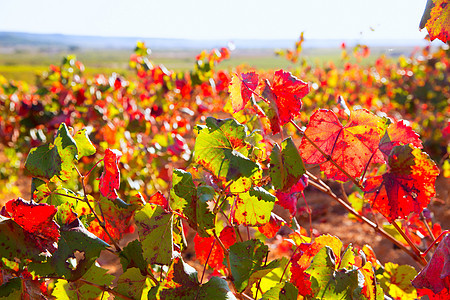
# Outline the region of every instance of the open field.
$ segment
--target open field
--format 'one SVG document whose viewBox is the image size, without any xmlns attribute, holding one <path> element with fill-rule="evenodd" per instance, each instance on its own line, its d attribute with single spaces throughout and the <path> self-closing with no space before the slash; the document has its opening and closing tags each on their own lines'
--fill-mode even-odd
<svg viewBox="0 0 450 300">
<path fill-rule="evenodd" d="M 11 80 L 23 80 L 30 83 L 34 82 L 35 77 L 48 69 L 49 64 L 59 65 L 63 57 L 69 54 L 74 54 L 86 67 L 86 75 L 118 73 L 127 77 L 132 76 L 133 72 L 129 70 L 128 61 L 133 49 L 127 50 L 105 49 L 100 50 L 96 49 L 88 50 L 76 49 L 72 52 L 67 51 L 31 48 L 29 49 L 0 49 L 0 74 Z M 239 65 L 245 65 L 262 70 L 294 68 L 296 65 L 281 57 L 276 56 L 274 51 L 265 49 L 245 49 L 232 52 L 230 59 L 221 62 L 221 68 L 227 69 L 234 68 Z M 184 71 L 193 70 L 195 57 L 201 50 L 176 51 L 172 50 L 159 50 L 152 53 L 152 61 L 156 64 L 162 64 L 171 70 Z M 309 66 L 322 65 L 331 61 L 338 66 L 342 66 L 341 49 L 337 48 L 323 48 L 319 49 L 305 49 L 302 56 Z M 408 55 L 413 49 L 407 47 L 394 50 L 382 47 L 371 49 L 372 53 L 369 57 L 362 60 L 359 64 L 371 64 L 381 53 L 389 56 Z"/>
</svg>

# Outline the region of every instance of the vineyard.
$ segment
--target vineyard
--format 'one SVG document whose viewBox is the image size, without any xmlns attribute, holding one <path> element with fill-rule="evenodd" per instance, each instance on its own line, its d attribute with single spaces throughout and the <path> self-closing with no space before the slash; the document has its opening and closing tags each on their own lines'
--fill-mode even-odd
<svg viewBox="0 0 450 300">
<path fill-rule="evenodd" d="M 0 299 L 377 299 L 450 299 L 450 188 L 450 54 L 448 45 L 418 49 L 408 57 L 390 58 L 381 55 L 370 65 L 352 63 L 370 55 L 368 46 L 341 46 L 343 67 L 330 63 L 312 67 L 302 57 L 303 33 L 293 49 L 278 50 L 277 54 L 291 61 L 295 68 L 263 71 L 244 65 L 227 70 L 219 66 L 234 53 L 227 47 L 202 52 L 196 57 L 191 71 L 175 71 L 153 63 L 151 53 L 144 43 L 138 42 L 129 64 L 136 76 L 129 78 L 116 74 L 85 76 L 83 63 L 72 55 L 64 57 L 60 65 L 51 65 L 33 84 L 10 80 L 0 75 L 0 271 Z"/>
</svg>

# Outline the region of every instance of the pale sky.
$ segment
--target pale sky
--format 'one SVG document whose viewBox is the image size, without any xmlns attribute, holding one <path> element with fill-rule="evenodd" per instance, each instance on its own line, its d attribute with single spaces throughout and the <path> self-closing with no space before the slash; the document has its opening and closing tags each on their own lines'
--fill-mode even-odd
<svg viewBox="0 0 450 300">
<path fill-rule="evenodd" d="M 297 40 L 300 33 L 304 30 L 306 39 L 423 39 L 426 35 L 426 30 L 419 31 L 418 26 L 427 0 L 271 0 L 223 0 L 219 1 L 207 0 L 190 1 L 186 0 L 131 0 L 127 1 L 103 0 L 0 0 L 0 31 L 16 31 L 38 33 L 57 33 L 77 35 L 86 35 L 202 39 L 288 39 Z"/>
</svg>

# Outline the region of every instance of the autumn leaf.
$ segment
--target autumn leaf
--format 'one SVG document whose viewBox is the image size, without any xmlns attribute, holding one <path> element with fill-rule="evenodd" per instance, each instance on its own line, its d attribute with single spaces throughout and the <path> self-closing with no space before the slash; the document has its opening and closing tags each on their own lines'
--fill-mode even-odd
<svg viewBox="0 0 450 300">
<path fill-rule="evenodd" d="M 417 299 L 417 293 L 411 283 L 412 278 L 416 275 L 416 270 L 412 267 L 408 265 L 400 265 L 389 262 L 387 262 L 382 273 L 378 274 L 376 276 L 386 294 L 388 294 L 395 299 Z"/>
<path fill-rule="evenodd" d="M 220 245 L 217 241 L 216 242 L 214 237 L 209 237 L 205 238 L 198 235 L 194 236 L 194 246 L 196 258 L 200 261 L 201 264 L 208 264 L 212 268 L 218 270 L 222 270 L 226 268 L 223 264 L 224 256 L 223 250 Z M 219 237 L 223 244 L 227 249 L 236 242 L 236 235 L 235 231 L 233 227 L 227 226 L 220 233 Z"/>
<path fill-rule="evenodd" d="M 120 172 L 118 166 L 118 162 L 123 153 L 115 149 L 111 149 L 107 148 L 105 152 L 104 163 L 104 170 L 100 178 L 99 186 L 101 194 L 105 197 L 112 200 L 118 198 L 118 195 L 115 189 L 119 189 L 120 183 Z"/>
<path fill-rule="evenodd" d="M 426 266 L 419 273 L 412 281 L 412 285 L 418 289 L 424 289 L 424 288 L 432 290 L 436 294 L 440 293 L 444 289 L 450 290 L 450 234 L 447 234 L 442 240 L 439 244 L 437 248 L 432 257 Z"/>
<path fill-rule="evenodd" d="M 272 211 L 269 222 L 257 228 L 262 233 L 268 238 L 273 238 L 284 224 L 286 224 L 286 221 L 274 213 Z"/>
<path fill-rule="evenodd" d="M 295 215 L 297 211 L 297 206 L 298 200 L 302 192 L 306 187 L 308 183 L 308 177 L 304 174 L 300 179 L 290 190 L 285 192 L 281 191 L 277 191 L 276 193 L 276 197 L 277 199 L 276 204 L 277 204 L 289 210 L 291 214 L 291 216 L 295 216 Z"/>
<path fill-rule="evenodd" d="M 380 162 L 384 161 L 381 154 L 377 151 L 381 136 L 385 128 L 383 119 L 363 109 L 357 110 L 352 112 L 348 124 L 344 127 L 333 112 L 329 110 L 319 109 L 312 116 L 304 134 L 312 141 L 341 168 L 354 178 L 360 176 L 368 163 L 373 162 Z M 303 138 L 300 147 L 301 154 L 303 159 L 306 164 L 321 164 L 320 168 L 329 178 L 345 182 L 350 179 L 345 175 L 305 138 Z"/>
<path fill-rule="evenodd" d="M 301 99 L 309 93 L 310 89 L 308 84 L 297 78 L 290 73 L 282 70 L 277 70 L 274 75 L 273 83 L 271 86 L 266 83 L 265 91 L 263 91 L 263 96 L 267 102 L 271 103 L 275 102 L 276 106 L 277 116 L 279 120 L 279 124 L 282 126 L 292 120 L 295 116 L 299 116 L 302 105 Z"/>
<path fill-rule="evenodd" d="M 384 174 L 367 179 L 365 183 L 365 194 L 373 208 L 380 212 L 384 216 L 392 223 L 397 218 L 405 218 L 412 212 L 420 213 L 428 204 L 430 200 L 435 194 L 435 181 L 440 171 L 427 154 L 409 144 L 410 145 L 397 146 L 392 149 L 388 162 L 389 171 Z"/>
<path fill-rule="evenodd" d="M 391 151 L 395 146 L 411 144 L 415 147 L 419 148 L 423 148 L 422 143 L 418 134 L 408 125 L 402 120 L 390 124 L 381 140 L 380 139 L 379 148 L 382 153 L 388 157 Z"/>
<path fill-rule="evenodd" d="M 428 0 L 424 13 L 421 20 L 419 28 L 422 29 L 426 27 L 430 37 L 431 41 L 437 38 L 445 43 L 449 40 L 450 24 L 450 8 L 448 0 Z"/>
<path fill-rule="evenodd" d="M 168 201 L 160 191 L 159 191 L 150 197 L 150 198 L 148 202 L 154 204 L 155 204 L 162 206 L 166 211 L 168 208 Z"/>
<path fill-rule="evenodd" d="M 6 203 L 2 215 L 10 218 L 21 227 L 29 234 L 29 238 L 33 240 L 38 249 L 45 252 L 47 250 L 51 253 L 56 251 L 55 243 L 57 243 L 60 236 L 59 227 L 57 223 L 53 219 L 57 211 L 56 206 L 45 204 L 40 204 L 33 202 L 28 202 L 18 197 L 17 199 L 11 200 Z"/>
<path fill-rule="evenodd" d="M 239 75 L 237 74 L 233 75 L 229 87 L 229 91 L 231 99 L 234 114 L 235 113 L 241 111 L 245 106 L 247 104 L 258 85 L 258 75 L 254 72 L 249 72 L 247 73 L 243 73 Z"/>
</svg>

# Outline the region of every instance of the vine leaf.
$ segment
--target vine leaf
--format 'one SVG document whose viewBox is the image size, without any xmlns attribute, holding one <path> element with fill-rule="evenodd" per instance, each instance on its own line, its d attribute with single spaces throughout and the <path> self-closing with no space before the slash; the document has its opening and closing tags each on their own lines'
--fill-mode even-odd
<svg viewBox="0 0 450 300">
<path fill-rule="evenodd" d="M 154 285 L 150 278 L 143 276 L 138 268 L 130 268 L 120 275 L 117 282 L 117 286 L 115 290 L 122 295 L 129 297 L 133 299 L 142 299 L 142 298 L 146 299 L 147 294 L 150 289 Z"/>
<path fill-rule="evenodd" d="M 194 150 L 194 158 L 195 162 L 201 165 L 207 170 L 211 172 L 214 176 L 225 184 L 230 181 L 235 181 L 247 190 L 251 186 L 251 182 L 260 176 L 261 170 L 258 164 L 248 158 L 250 146 L 245 142 L 246 134 L 246 128 L 233 119 L 228 119 L 222 120 L 209 117 L 206 120 L 206 126 L 198 126 L 199 133 L 196 139 Z"/>
<path fill-rule="evenodd" d="M 323 109 L 318 109 L 311 117 L 305 133 L 320 149 L 353 178 L 359 177 L 369 162 L 384 162 L 383 158 L 380 152 L 377 151 L 381 136 L 385 129 L 384 120 L 364 109 L 357 110 L 352 112 L 348 123 L 345 127 L 339 121 L 337 116 L 332 111 Z M 301 143 L 300 148 L 304 162 L 308 164 L 321 164 L 320 168 L 329 178 L 345 182 L 349 180 L 335 165 L 328 161 L 326 157 L 310 143 L 307 139 L 303 138 Z"/>
<path fill-rule="evenodd" d="M 76 143 L 77 147 L 78 159 L 80 159 L 83 157 L 92 155 L 96 153 L 96 149 L 95 147 L 90 140 L 88 136 L 86 128 L 80 130 L 74 135 L 74 139 Z"/>
<path fill-rule="evenodd" d="M 61 227 L 61 236 L 58 243 L 58 248 L 53 254 L 50 260 L 44 265 L 33 265 L 33 269 L 38 273 L 42 275 L 56 275 L 71 281 L 81 278 L 91 267 L 99 256 L 101 251 L 110 246 L 86 229 L 79 219 L 77 219 L 71 223 Z M 76 260 L 76 263 L 72 264 L 67 263 L 71 260 Z"/>
<path fill-rule="evenodd" d="M 282 300 L 297 299 L 298 291 L 298 290 L 294 285 L 289 282 L 282 282 L 273 287 L 263 295 L 262 300 L 278 300 L 278 299 Z"/>
<path fill-rule="evenodd" d="M 281 142 L 281 150 L 277 143 L 274 144 L 270 158 L 270 166 L 269 170 L 272 181 L 272 183 L 277 190 L 286 191 L 290 190 L 292 186 L 294 186 L 305 172 L 305 167 L 302 159 L 291 137 L 289 137 Z"/>
<path fill-rule="evenodd" d="M 270 216 L 270 221 L 265 224 L 257 228 L 262 233 L 268 238 L 273 238 L 277 233 L 280 229 L 280 228 L 286 224 L 286 221 L 274 213 L 272 212 Z"/>
<path fill-rule="evenodd" d="M 263 225 L 269 221 L 276 199 L 271 193 L 267 192 L 264 188 L 255 186 L 250 189 L 249 191 L 242 193 L 236 195 L 236 202 L 235 209 L 233 212 L 234 219 L 240 224 L 243 224 L 249 226 L 254 226 Z"/>
<path fill-rule="evenodd" d="M 63 279 L 58 279 L 55 284 L 55 287 L 51 295 L 58 299 L 76 299 L 80 298 L 85 299 L 96 299 L 102 296 L 106 298 L 110 297 L 109 293 L 104 291 L 98 287 L 94 286 L 78 281 L 71 282 Z M 83 277 L 86 281 L 94 283 L 100 286 L 110 286 L 114 277 L 114 276 L 106 273 L 108 271 L 95 265 L 93 265 L 86 273 Z"/>
<path fill-rule="evenodd" d="M 189 225 L 203 237 L 207 237 L 210 235 L 207 231 L 214 228 L 214 214 L 209 210 L 208 201 L 213 200 L 215 192 L 213 188 L 209 186 L 200 186 L 197 188 L 194 183 L 191 173 L 178 169 L 174 169 L 172 177 L 172 187 L 170 191 L 170 206 L 173 210 L 178 212 L 187 218 Z"/>
<path fill-rule="evenodd" d="M 412 285 L 418 289 L 424 289 L 424 288 L 432 290 L 436 294 L 440 293 L 444 289 L 450 290 L 450 234 L 447 234 L 442 240 L 439 244 L 437 248 L 432 257 L 424 269 L 419 272 L 412 282 Z"/>
<path fill-rule="evenodd" d="M 166 210 L 168 209 L 169 205 L 168 201 L 160 191 L 158 191 L 153 195 L 151 196 L 148 202 L 154 204 L 160 205 L 162 207 Z"/>
<path fill-rule="evenodd" d="M 31 149 L 25 163 L 25 167 L 33 177 L 39 177 L 48 179 L 51 181 L 55 181 L 59 179 L 66 181 L 70 179 L 74 168 L 74 164 L 78 158 L 78 151 L 76 142 L 70 135 L 66 125 L 62 123 L 59 128 L 56 136 L 54 142 L 37 147 Z"/>
<path fill-rule="evenodd" d="M 264 263 L 264 259 L 268 251 L 268 246 L 259 240 L 252 239 L 244 242 L 236 243 L 229 248 L 231 269 L 237 291 L 242 292 L 249 286 L 269 273 L 279 265 L 279 261 L 275 260 L 266 265 Z"/>
<path fill-rule="evenodd" d="M 402 120 L 398 121 L 400 122 L 395 122 L 389 125 L 384 135 L 380 141 L 379 146 L 380 151 L 387 157 L 388 157 L 391 151 L 395 146 L 411 144 L 418 148 L 423 148 L 422 143 L 418 134 L 409 126 Z"/>
<path fill-rule="evenodd" d="M 277 202 L 275 203 L 289 210 L 291 214 L 291 218 L 295 216 L 297 212 L 297 205 L 299 197 L 299 196 L 306 187 L 308 183 L 308 177 L 304 174 L 300 179 L 290 190 L 285 192 L 281 191 L 277 191 L 276 194 Z"/>
<path fill-rule="evenodd" d="M 218 242 L 214 242 L 214 237 L 209 237 L 205 238 L 198 235 L 194 236 L 194 246 L 196 257 L 203 266 L 207 262 L 210 267 L 216 270 L 221 270 L 225 269 L 223 262 L 225 256 L 222 248 Z M 226 249 L 227 249 L 236 242 L 236 234 L 234 228 L 230 226 L 226 226 L 220 233 L 219 237 Z M 209 255 L 210 251 L 212 253 Z"/>
<path fill-rule="evenodd" d="M 148 203 L 137 213 L 136 212 L 135 219 L 137 228 L 143 251 L 144 256 L 148 264 L 158 264 L 169 265 L 174 257 L 173 236 L 173 214 L 167 212 L 160 206 Z"/>
<path fill-rule="evenodd" d="M 278 120 L 281 126 L 291 121 L 295 117 L 300 115 L 300 110 L 302 106 L 302 101 L 300 100 L 310 92 L 309 84 L 298 79 L 289 72 L 281 70 L 275 72 L 272 85 L 268 84 L 267 81 L 263 93 L 263 98 L 272 105 L 276 103 L 276 116 L 274 115 Z"/>
<path fill-rule="evenodd" d="M 168 271 L 167 277 L 162 283 L 160 287 L 149 290 L 148 299 L 166 299 L 170 300 L 183 299 L 202 299 L 235 300 L 236 298 L 230 290 L 227 283 L 224 279 L 213 276 L 206 284 L 200 284 L 198 281 L 198 273 L 194 268 L 187 264 L 180 258 L 176 257 L 173 261 Z"/>
<path fill-rule="evenodd" d="M 389 171 L 384 174 L 367 179 L 365 183 L 365 194 L 374 209 L 378 211 L 392 223 L 396 218 L 405 218 L 412 212 L 420 213 L 428 204 L 431 198 L 435 193 L 434 183 L 440 171 L 427 154 L 409 144 L 410 145 L 397 146 L 393 148 L 388 159 Z"/>
<path fill-rule="evenodd" d="M 141 273 L 146 274 L 147 270 L 147 264 L 144 259 L 142 245 L 140 241 L 136 239 L 132 241 L 126 246 L 123 249 L 119 254 L 120 260 L 121 265 L 124 272 L 129 268 L 136 267 L 140 269 Z"/>
<path fill-rule="evenodd" d="M 113 200 L 119 197 L 116 191 L 120 186 L 120 173 L 118 165 L 118 162 L 122 154 L 119 150 L 113 149 L 105 149 L 104 166 L 104 170 L 100 178 L 99 184 L 99 188 L 102 195 L 107 198 Z"/>
<path fill-rule="evenodd" d="M 413 286 L 412 287 L 411 281 L 417 274 L 416 270 L 412 267 L 407 265 L 400 265 L 389 262 L 388 261 L 385 265 L 383 273 L 377 275 L 377 279 L 386 294 L 388 294 L 395 299 L 417 299 L 417 293 Z"/>
<path fill-rule="evenodd" d="M 237 74 L 233 75 L 228 89 L 230 94 L 233 111 L 235 113 L 241 111 L 245 106 L 247 104 L 258 85 L 259 76 L 254 72 L 240 73 L 241 79 Z"/>
<path fill-rule="evenodd" d="M 421 20 L 419 28 L 422 29 L 426 27 L 430 37 L 431 41 L 437 38 L 445 43 L 449 40 L 450 24 L 450 9 L 449 5 L 448 0 L 428 0 L 424 13 Z"/>
<path fill-rule="evenodd" d="M 59 227 L 57 223 L 53 219 L 57 211 L 56 207 L 52 205 L 35 203 L 34 201 L 28 202 L 20 198 L 7 201 L 0 214 L 7 218 L 2 218 L 2 225 L 10 228 L 12 231 L 17 232 L 18 237 L 24 238 L 23 242 L 30 247 L 34 248 L 41 252 L 48 252 L 52 253 L 56 251 L 56 244 L 60 236 Z M 7 234 L 6 241 L 14 244 L 14 242 L 8 240 L 14 237 L 5 232 Z M 21 227 L 19 228 L 6 219 L 8 218 Z M 9 253 L 12 255 L 5 255 L 5 257 L 14 258 L 14 253 Z M 15 249 L 16 245 L 9 245 Z M 7 247 L 2 247 L 7 252 Z M 26 247 L 23 251 L 28 251 Z M 18 251 L 20 254 L 22 251 Z"/>
</svg>

